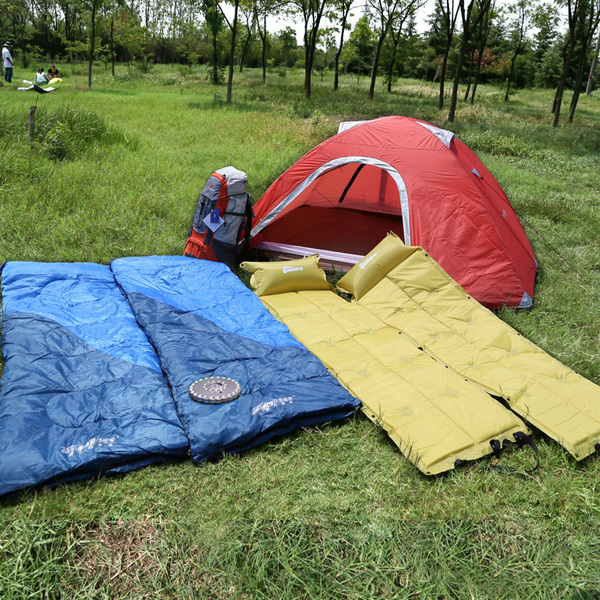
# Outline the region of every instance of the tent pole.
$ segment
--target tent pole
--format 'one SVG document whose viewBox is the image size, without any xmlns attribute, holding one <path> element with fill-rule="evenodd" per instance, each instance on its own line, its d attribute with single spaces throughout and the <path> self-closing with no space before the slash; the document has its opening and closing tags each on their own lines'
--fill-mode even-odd
<svg viewBox="0 0 600 600">
<path fill-rule="evenodd" d="M 361 163 L 351 178 L 349 182 L 343 191 L 343 192 L 338 202 L 338 203 L 342 203 L 347 193 L 353 184 L 357 177 L 360 172 L 365 165 L 364 163 Z"/>
</svg>

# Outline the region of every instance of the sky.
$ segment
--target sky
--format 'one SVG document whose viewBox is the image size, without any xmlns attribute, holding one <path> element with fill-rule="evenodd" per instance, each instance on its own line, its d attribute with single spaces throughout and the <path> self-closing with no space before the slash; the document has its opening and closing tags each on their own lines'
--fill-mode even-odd
<svg viewBox="0 0 600 600">
<path fill-rule="evenodd" d="M 296 32 L 297 41 L 301 46 L 303 43 L 303 23 L 301 18 L 292 19 L 283 15 L 281 16 L 272 16 L 267 19 L 267 28 L 270 33 L 276 33 L 288 27 L 292 27 Z M 425 0 L 425 4 L 419 11 L 417 15 L 417 33 L 423 33 L 427 28 L 426 18 L 432 13 L 435 4 L 435 0 Z M 364 2 L 362 3 L 357 3 L 356 8 L 353 9 L 350 23 L 353 24 L 363 15 Z M 224 10 L 229 19 L 233 17 L 233 7 L 225 3 Z M 329 24 L 325 22 L 325 27 Z"/>
<path fill-rule="evenodd" d="M 303 23 L 301 19 L 293 20 L 288 17 L 278 17 L 274 16 L 267 19 L 267 27 L 270 32 L 275 33 L 280 31 L 289 26 L 296 30 L 297 39 L 299 44 L 303 44 Z M 424 5 L 419 11 L 417 15 L 417 33 L 423 33 L 427 28 L 426 18 L 432 13 L 435 4 L 435 0 L 426 0 Z M 353 25 L 362 16 L 364 4 L 357 4 L 357 7 L 352 11 L 353 17 L 349 20 Z"/>
<path fill-rule="evenodd" d="M 283 17 L 270 17 L 267 21 L 268 30 L 272 33 L 276 33 L 289 26 L 296 30 L 297 41 L 301 46 L 303 42 L 303 23 L 300 17 L 297 21 L 281 16 Z M 417 33 L 423 33 L 428 29 L 427 19 L 433 11 L 436 0 L 425 0 L 425 5 L 417 12 L 417 24 L 416 22 Z M 362 16 L 363 12 L 364 3 L 362 4 L 357 4 L 357 8 L 352 11 L 353 15 L 350 22 L 353 24 Z M 511 0 L 497 0 L 497 6 L 507 5 L 510 4 Z"/>
</svg>

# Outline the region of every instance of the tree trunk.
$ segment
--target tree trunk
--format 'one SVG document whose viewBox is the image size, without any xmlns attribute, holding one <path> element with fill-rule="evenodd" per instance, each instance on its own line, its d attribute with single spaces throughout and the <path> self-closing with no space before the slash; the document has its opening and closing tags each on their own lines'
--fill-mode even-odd
<svg viewBox="0 0 600 600">
<path fill-rule="evenodd" d="M 305 97 L 310 100 L 311 94 L 311 86 L 312 64 L 312 59 L 310 49 L 307 49 L 305 53 L 305 72 L 304 85 Z"/>
<path fill-rule="evenodd" d="M 474 104 L 474 99 L 481 71 L 481 66 L 486 45 L 489 34 L 491 15 L 482 26 L 483 31 L 479 41 L 478 53 L 474 78 L 472 91 L 470 100 L 470 104 Z M 490 7 L 490 13 L 493 12 L 494 6 L 493 3 Z"/>
<path fill-rule="evenodd" d="M 265 14 L 263 24 L 263 33 L 261 34 L 259 30 L 259 35 L 261 36 L 262 42 L 262 80 L 263 84 L 266 84 L 266 49 L 267 39 L 266 18 Z"/>
<path fill-rule="evenodd" d="M 441 70 L 438 63 L 440 82 L 439 90 L 438 107 L 439 111 L 443 109 L 445 92 L 445 80 L 449 55 L 453 39 L 456 20 L 458 13 L 458 9 L 454 10 L 454 3 L 446 5 L 447 13 L 445 12 L 441 0 L 437 0 L 437 3 L 444 16 L 446 31 L 446 43 L 442 60 Z"/>
<path fill-rule="evenodd" d="M 33 106 L 31 106 L 28 112 L 28 125 L 29 141 L 34 143 L 35 139 L 35 113 L 37 108 L 37 104 Z"/>
<path fill-rule="evenodd" d="M 229 65 L 229 70 L 227 88 L 227 95 L 226 104 L 232 104 L 232 91 L 234 70 L 237 28 L 239 0 L 235 0 L 234 5 L 234 17 L 231 29 L 232 32 L 231 47 Z"/>
<path fill-rule="evenodd" d="M 312 16 L 312 27 L 309 32 L 309 20 L 305 14 L 304 32 L 305 52 L 305 77 L 304 86 L 306 99 L 310 99 L 311 95 L 311 80 L 318 34 L 320 23 L 326 3 L 325 0 L 319 0 L 316 12 Z"/>
<path fill-rule="evenodd" d="M 505 95 L 504 100 L 506 103 L 509 99 L 510 88 L 511 86 L 512 80 L 514 73 L 514 69 L 517 57 L 517 53 L 515 53 L 512 58 L 511 62 L 511 66 L 508 77 L 507 82 L 507 86 Z"/>
<path fill-rule="evenodd" d="M 217 38 L 217 34 L 213 32 L 212 37 L 213 62 L 212 71 L 212 82 L 214 85 L 218 84 L 218 53 Z"/>
<path fill-rule="evenodd" d="M 594 86 L 594 81 L 596 68 L 598 60 L 598 55 L 600 51 L 600 33 L 599 35 L 596 44 L 591 66 L 587 84 L 586 89 L 586 95 L 590 95 L 591 92 Z"/>
<path fill-rule="evenodd" d="M 334 67 L 334 91 L 338 91 L 339 79 L 339 63 L 343 47 L 344 35 L 348 12 L 345 12 L 343 16 L 341 27 L 341 31 L 340 44 L 335 56 Z"/>
<path fill-rule="evenodd" d="M 316 20 L 316 22 L 311 33 L 309 34 L 307 29 L 305 26 L 305 79 L 304 83 L 305 97 L 310 100 L 312 86 L 311 82 L 316 46 L 317 36 L 320 20 L 320 15 Z"/>
<path fill-rule="evenodd" d="M 452 123 L 454 121 L 456 109 L 458 92 L 460 76 L 464 60 L 464 56 L 468 39 L 467 33 L 463 31 L 463 33 L 455 72 L 452 92 L 450 109 L 449 110 L 448 121 Z"/>
<path fill-rule="evenodd" d="M 464 0 L 460 0 L 460 8 L 463 27 L 462 36 L 456 68 L 448 120 L 450 122 L 454 121 L 456 109 L 459 83 L 466 50 L 470 37 L 473 31 L 479 24 L 484 16 L 490 8 L 490 0 L 483 0 L 480 6 L 480 10 L 474 22 L 471 24 L 471 13 L 476 0 L 471 0 L 465 14 Z"/>
<path fill-rule="evenodd" d="M 400 36 L 398 38 L 395 42 L 389 68 L 388 70 L 388 74 L 387 93 L 391 93 L 393 73 L 395 64 L 395 59 L 397 52 L 397 47 L 399 42 Z"/>
<path fill-rule="evenodd" d="M 368 96 L 370 99 L 374 99 L 374 92 L 376 83 L 376 79 L 382 46 L 384 40 L 387 33 L 387 28 L 380 36 L 378 42 L 375 55 L 373 62 L 371 73 L 371 79 L 369 91 Z"/>
<path fill-rule="evenodd" d="M 561 73 L 561 77 L 562 79 L 562 74 L 567 63 L 567 55 L 574 50 L 574 46 L 573 35 L 569 34 L 567 38 L 566 42 L 562 50 L 563 70 Z M 551 113 L 555 115 L 560 85 L 560 80 L 559 80 L 553 101 Z"/>
<path fill-rule="evenodd" d="M 483 52 L 479 52 L 478 60 L 477 61 L 473 84 L 470 101 L 471 104 L 474 104 L 474 99 L 477 87 L 481 69 L 482 56 Z"/>
<path fill-rule="evenodd" d="M 563 95 L 574 48 L 574 40 L 570 35 L 568 49 L 566 54 L 561 77 L 558 84 L 553 107 L 554 118 L 553 121 L 553 127 L 558 127 L 560 117 L 560 113 Z"/>
<path fill-rule="evenodd" d="M 114 43 L 114 18 L 111 14 L 110 37 L 110 48 L 111 62 L 111 66 L 112 76 L 115 77 L 115 66 Z"/>
<path fill-rule="evenodd" d="M 95 24 L 96 8 L 96 4 L 95 0 L 92 1 L 91 24 L 90 36 L 91 36 L 89 47 L 88 79 L 88 86 L 90 90 L 92 87 L 92 70 L 93 60 L 95 49 Z"/>
<path fill-rule="evenodd" d="M 569 123 L 572 123 L 583 85 L 583 81 L 585 74 L 585 69 L 587 58 L 587 44 L 583 43 L 581 47 L 580 52 L 578 72 L 576 81 L 573 92 L 568 120 Z"/>
<path fill-rule="evenodd" d="M 336 54 L 334 60 L 334 88 L 333 86 L 334 91 L 337 91 L 339 87 L 339 63 L 341 51 L 340 49 Z"/>
<path fill-rule="evenodd" d="M 464 102 L 467 102 L 469 97 L 472 81 L 472 77 L 473 65 L 475 61 L 475 55 L 476 49 L 474 49 L 470 56 L 470 60 L 468 73 L 467 78 L 467 86 L 464 98 Z"/>
<path fill-rule="evenodd" d="M 482 18 L 477 29 L 477 34 L 470 60 L 467 88 L 464 99 L 466 103 L 469 99 L 469 95 L 472 87 L 476 87 L 476 79 L 478 78 L 482 54 L 485 48 L 487 37 L 487 31 L 489 23 L 489 19 Z M 473 75 L 473 68 L 475 64 L 475 75 Z M 473 104 L 473 95 L 471 99 L 471 104 Z"/>
<path fill-rule="evenodd" d="M 243 71 L 244 64 L 247 51 L 249 44 L 250 41 L 253 35 L 250 31 L 249 29 L 248 31 L 248 35 L 244 43 L 240 60 L 240 65 L 239 72 L 242 73 Z"/>
<path fill-rule="evenodd" d="M 439 96 L 438 103 L 438 108 L 439 110 L 443 109 L 444 102 L 445 84 L 445 76 L 447 67 L 447 63 L 451 46 L 452 39 L 453 35 L 450 33 L 447 41 L 444 54 L 442 59 L 442 63 L 439 76 L 440 76 Z"/>
</svg>

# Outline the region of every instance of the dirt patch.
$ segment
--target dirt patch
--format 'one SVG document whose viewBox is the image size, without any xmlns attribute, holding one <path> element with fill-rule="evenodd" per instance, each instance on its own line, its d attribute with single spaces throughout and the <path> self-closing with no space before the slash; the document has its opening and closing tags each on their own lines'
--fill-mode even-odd
<svg viewBox="0 0 600 600">
<path fill-rule="evenodd" d="M 79 566 L 86 571 L 89 578 L 110 585 L 111 589 L 128 592 L 140 587 L 140 582 L 155 575 L 161 566 L 157 557 L 159 534 L 152 520 L 136 521 L 119 521 L 95 523 L 88 529 L 86 539 L 81 541 L 81 550 L 78 557 Z"/>
</svg>

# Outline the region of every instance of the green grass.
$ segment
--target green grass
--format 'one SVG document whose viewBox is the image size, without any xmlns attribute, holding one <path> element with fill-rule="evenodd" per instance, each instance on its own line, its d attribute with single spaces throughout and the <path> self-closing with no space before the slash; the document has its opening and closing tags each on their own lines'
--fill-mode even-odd
<svg viewBox="0 0 600 600">
<path fill-rule="evenodd" d="M 515 475 L 476 462 L 444 477 L 425 478 L 399 452 L 380 429 L 360 415 L 346 422 L 298 432 L 245 453 L 197 466 L 186 459 L 150 467 L 119 477 L 103 477 L 0 498 L 0 595 L 2 599 L 154 598 L 259 599 L 394 598 L 405 599 L 600 599 L 600 565 L 597 532 L 600 526 L 600 464 L 595 456 L 577 464 L 559 445 L 537 434 L 542 466 L 533 476 L 522 473 L 534 461 L 530 450 L 505 451 L 500 463 L 520 469 Z M 248 172 L 251 195 L 256 200 L 279 174 L 320 141 L 336 132 L 338 121 L 396 114 L 419 117 L 448 128 L 445 111 L 437 110 L 436 87 L 422 82 L 400 80 L 391 95 L 378 90 L 374 102 L 366 99 L 367 78 L 344 77 L 338 94 L 332 94 L 332 76 L 316 77 L 312 100 L 302 98 L 302 73 L 270 74 L 265 88 L 257 71 L 236 75 L 233 106 L 224 104 L 225 88 L 207 86 L 203 69 L 156 67 L 143 77 L 120 66 L 115 79 L 98 67 L 91 92 L 86 89 L 85 68 L 68 68 L 60 91 L 43 96 L 15 91 L 16 84 L 0 86 L 0 261 L 19 260 L 107 262 L 114 257 L 153 254 L 181 254 L 198 194 L 212 170 L 231 164 Z M 551 128 L 552 90 L 519 91 L 505 104 L 499 89 L 483 86 L 475 106 L 460 104 L 453 129 L 480 157 L 504 187 L 520 215 L 541 265 L 532 310 L 502 310 L 501 317 L 563 362 L 600 384 L 600 132 L 600 95 L 582 98 L 574 123 Z M 37 136 L 32 144 L 27 137 L 27 110 L 37 102 Z M 32 75 L 17 69 L 15 82 Z"/>
</svg>

